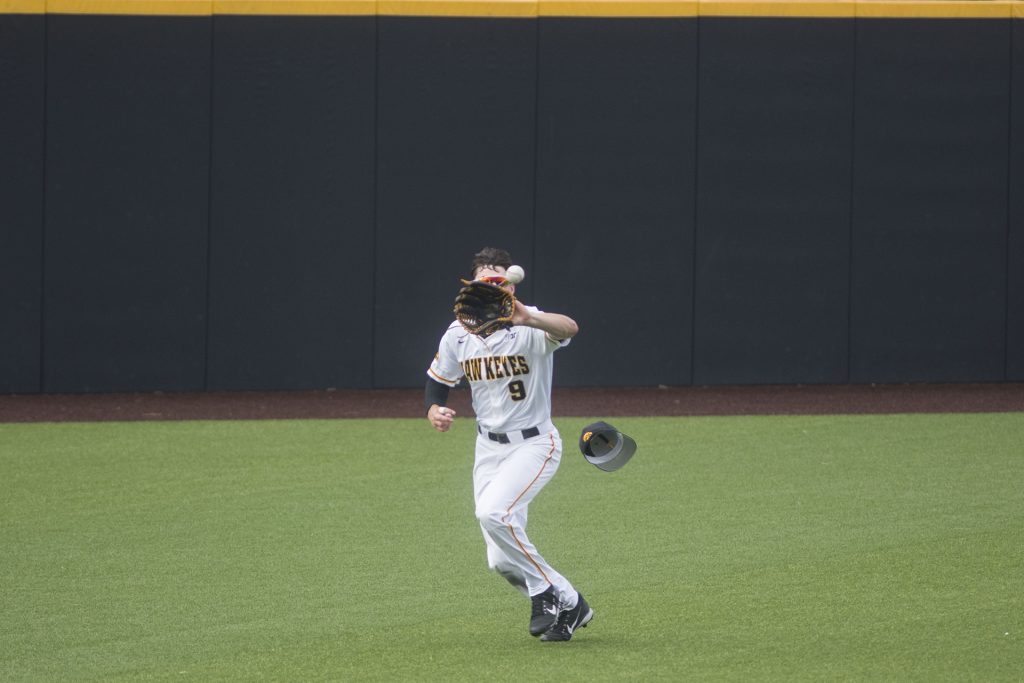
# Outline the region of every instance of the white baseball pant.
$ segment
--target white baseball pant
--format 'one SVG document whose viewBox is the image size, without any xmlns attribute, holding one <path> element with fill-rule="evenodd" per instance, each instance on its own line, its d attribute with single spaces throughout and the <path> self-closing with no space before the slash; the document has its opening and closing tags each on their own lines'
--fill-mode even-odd
<svg viewBox="0 0 1024 683">
<path fill-rule="evenodd" d="M 526 536 L 527 506 L 558 470 L 563 445 L 557 431 L 549 424 L 549 429 L 541 431 L 540 435 L 524 440 L 513 435 L 511 443 L 503 444 L 492 441 L 485 434 L 478 434 L 473 475 L 476 512 L 485 539 L 489 566 L 521 591 L 530 596 L 541 593 L 551 584 L 561 604 L 574 604 L 577 592 L 566 578 L 552 568 Z"/>
</svg>

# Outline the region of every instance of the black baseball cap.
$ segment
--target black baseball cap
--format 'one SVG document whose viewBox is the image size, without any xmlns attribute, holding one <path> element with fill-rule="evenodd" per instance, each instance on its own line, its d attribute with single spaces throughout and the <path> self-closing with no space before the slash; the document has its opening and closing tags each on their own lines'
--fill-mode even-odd
<svg viewBox="0 0 1024 683">
<path fill-rule="evenodd" d="M 599 420 L 584 427 L 580 435 L 579 448 L 587 461 L 604 471 L 614 471 L 624 466 L 633 456 L 637 447 L 635 440 L 619 431 L 609 423 Z"/>
</svg>

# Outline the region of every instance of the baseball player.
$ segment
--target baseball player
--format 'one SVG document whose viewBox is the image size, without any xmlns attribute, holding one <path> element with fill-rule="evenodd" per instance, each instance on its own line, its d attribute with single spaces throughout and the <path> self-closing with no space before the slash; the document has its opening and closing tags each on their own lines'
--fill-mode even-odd
<svg viewBox="0 0 1024 683">
<path fill-rule="evenodd" d="M 447 433 L 457 413 L 446 405 L 450 388 L 465 377 L 471 387 L 473 408 L 477 419 L 473 481 L 476 514 L 483 532 L 489 566 L 531 599 L 530 634 L 544 641 L 567 641 L 593 618 L 593 609 L 565 577 L 550 566 L 526 535 L 527 507 L 558 470 L 562 449 L 561 437 L 550 419 L 553 352 L 566 346 L 579 329 L 575 321 L 565 315 L 544 312 L 516 301 L 510 325 L 487 334 L 470 334 L 457 320 L 448 327 L 427 373 L 425 399 L 428 420 L 436 430 Z M 504 277 L 513 263 L 507 251 L 487 247 L 473 257 L 472 279 L 496 284 L 514 293 L 515 285 Z"/>
</svg>

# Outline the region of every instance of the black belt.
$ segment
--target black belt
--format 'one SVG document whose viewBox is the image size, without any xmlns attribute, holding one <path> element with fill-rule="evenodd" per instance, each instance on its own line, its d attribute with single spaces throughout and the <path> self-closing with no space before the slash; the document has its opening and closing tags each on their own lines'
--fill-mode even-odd
<svg viewBox="0 0 1024 683">
<path fill-rule="evenodd" d="M 508 433 L 501 433 L 485 432 L 478 424 L 478 432 L 485 435 L 491 440 L 503 444 L 507 444 L 511 443 Z M 516 433 L 521 435 L 523 440 L 529 439 L 538 436 L 540 433 L 539 427 L 533 427 L 528 429 L 522 430 Z"/>
</svg>

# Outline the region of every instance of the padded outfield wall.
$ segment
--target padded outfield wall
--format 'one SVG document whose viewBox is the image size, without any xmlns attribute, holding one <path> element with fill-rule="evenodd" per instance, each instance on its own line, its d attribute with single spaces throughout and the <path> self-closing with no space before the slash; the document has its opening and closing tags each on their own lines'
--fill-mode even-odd
<svg viewBox="0 0 1024 683">
<path fill-rule="evenodd" d="M 527 270 L 523 299 L 577 317 L 583 332 L 558 361 L 556 384 L 603 385 L 1024 381 L 1024 2 L 707 2 L 466 0 L 0 0 L 0 391 L 7 393 L 417 387 L 450 315 L 450 300 L 475 248 L 505 244 Z"/>
</svg>

